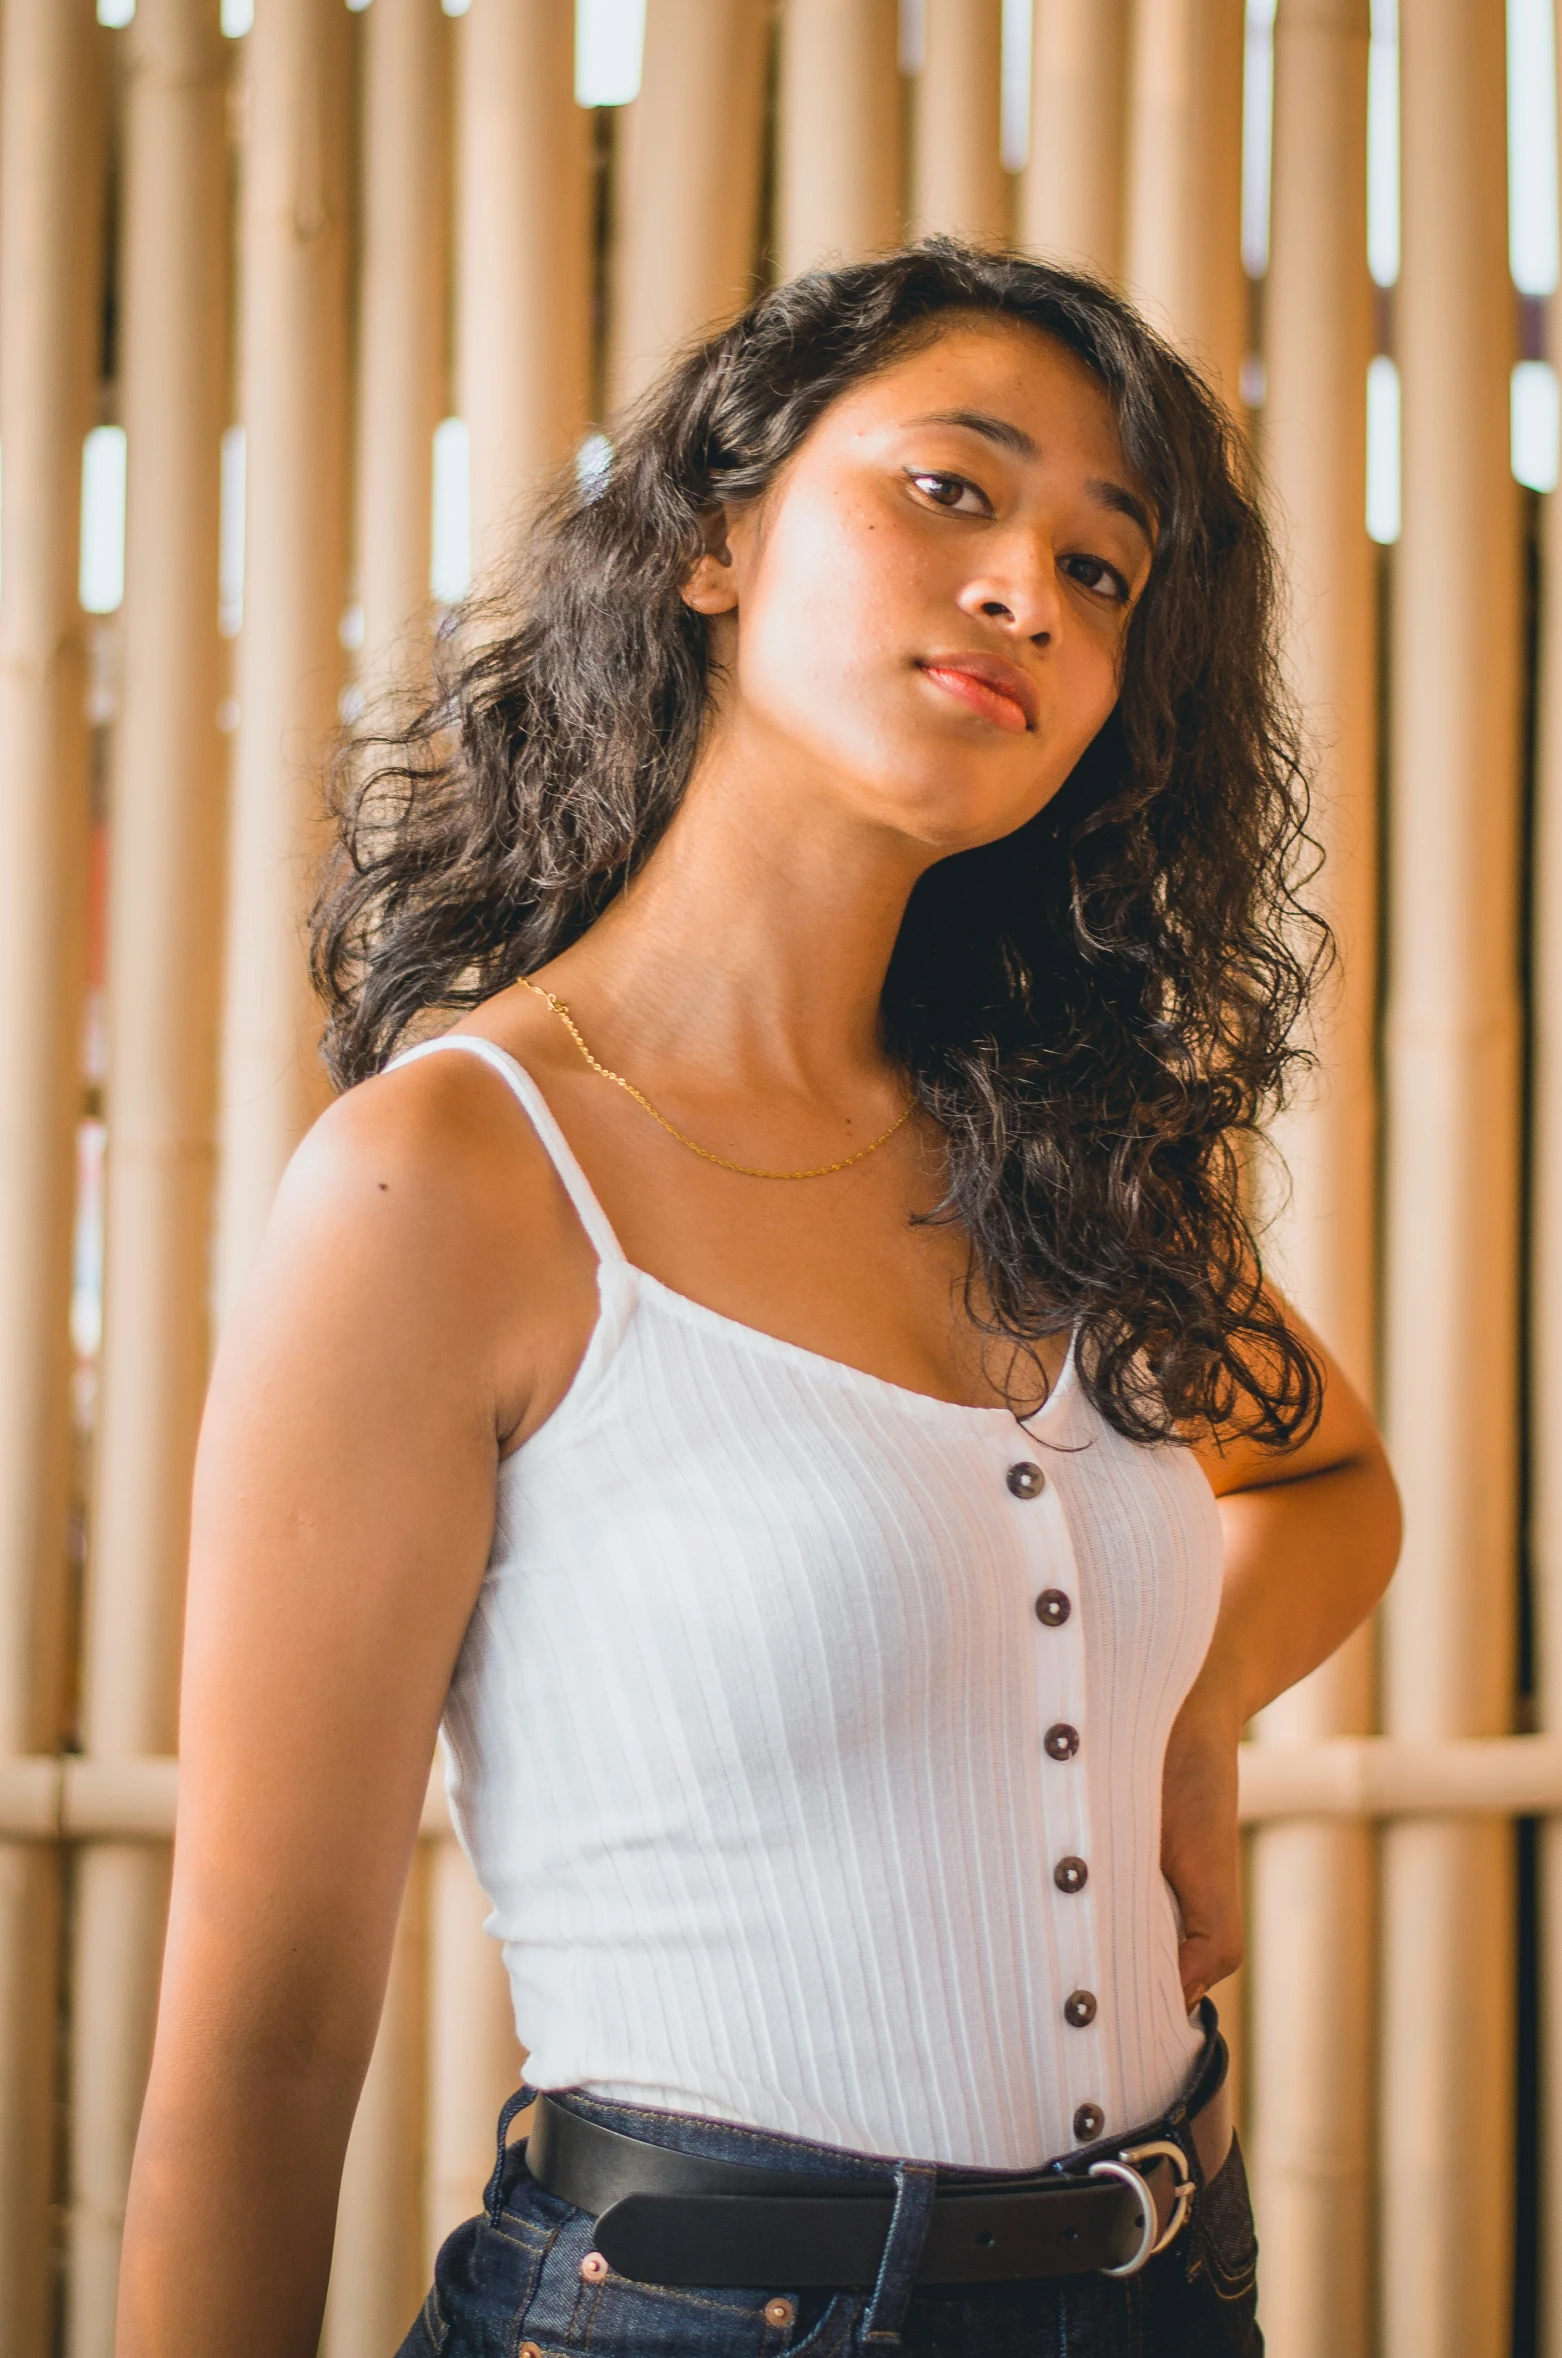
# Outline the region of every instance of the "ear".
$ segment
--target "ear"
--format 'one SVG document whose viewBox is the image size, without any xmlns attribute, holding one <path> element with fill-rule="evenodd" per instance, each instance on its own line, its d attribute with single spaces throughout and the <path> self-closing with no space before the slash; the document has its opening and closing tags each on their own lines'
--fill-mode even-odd
<svg viewBox="0 0 1562 2358">
<path fill-rule="evenodd" d="M 704 525 L 704 548 L 691 570 L 681 592 L 684 602 L 697 612 L 713 616 L 734 611 L 738 603 L 732 553 L 728 541 L 726 512 L 719 507 L 709 512 Z"/>
</svg>

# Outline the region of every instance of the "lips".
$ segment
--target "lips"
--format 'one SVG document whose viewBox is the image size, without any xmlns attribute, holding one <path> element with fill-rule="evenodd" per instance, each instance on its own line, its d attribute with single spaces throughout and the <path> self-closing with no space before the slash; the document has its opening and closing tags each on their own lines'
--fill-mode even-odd
<svg viewBox="0 0 1562 2358">
<path fill-rule="evenodd" d="M 1035 727 L 1040 706 L 1034 681 L 1017 665 L 998 656 L 961 652 L 925 659 L 918 666 L 935 685 L 1007 732 L 1022 733 Z"/>
</svg>

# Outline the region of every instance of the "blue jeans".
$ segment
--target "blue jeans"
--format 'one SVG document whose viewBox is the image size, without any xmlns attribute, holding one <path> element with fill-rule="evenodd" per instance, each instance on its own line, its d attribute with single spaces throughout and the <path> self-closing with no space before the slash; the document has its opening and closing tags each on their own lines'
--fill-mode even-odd
<svg viewBox="0 0 1562 2358">
<path fill-rule="evenodd" d="M 584 2281 L 579 2266 L 592 2247 L 593 2218 L 544 2189 L 526 2170 L 524 2140 L 501 2151 L 484 2214 L 457 2227 L 439 2251 L 433 2288 L 396 2358 L 649 2358 L 903 2358 L 1261 2358 L 1263 2345 L 1255 2317 L 1256 2240 L 1239 2144 L 1195 2202 L 1192 2219 L 1174 2244 L 1135 2277 L 1116 2280 L 1097 2274 L 1013 2283 L 911 2286 L 909 2300 L 889 2302 L 889 2330 L 875 2330 L 872 2292 L 660 2286 L 607 2275 Z M 886 2172 L 885 2158 L 720 2121 L 597 2099 L 574 2090 L 549 2092 L 552 2099 L 596 2122 L 685 2151 L 848 2178 Z M 931 2171 L 909 2181 L 912 2202 L 931 2191 Z M 998 2179 L 1027 2173 L 945 2171 L 942 2176 Z"/>
</svg>

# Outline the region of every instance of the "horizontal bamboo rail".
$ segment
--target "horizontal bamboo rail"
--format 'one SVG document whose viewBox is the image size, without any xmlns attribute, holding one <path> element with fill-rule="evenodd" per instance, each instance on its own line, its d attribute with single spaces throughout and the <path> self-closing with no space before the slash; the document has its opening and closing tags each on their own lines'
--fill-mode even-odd
<svg viewBox="0 0 1562 2358">
<path fill-rule="evenodd" d="M 1420 1741 L 1387 1737 L 1336 1737 L 1309 1742 L 1244 1744 L 1240 1756 L 1240 1813 L 1245 1825 L 1300 1818 L 1371 1820 L 1460 1815 L 1503 1817 L 1562 1814 L 1562 1736 L 1521 1736 Z M 0 1760 L 0 1838 L 22 1841 L 167 1840 L 174 1831 L 179 1765 L 172 1756 L 106 1757 L 36 1755 Z M 430 1778 L 419 1825 L 420 1837 L 434 1840 L 452 1833 L 441 1773 L 436 1766 Z"/>
</svg>

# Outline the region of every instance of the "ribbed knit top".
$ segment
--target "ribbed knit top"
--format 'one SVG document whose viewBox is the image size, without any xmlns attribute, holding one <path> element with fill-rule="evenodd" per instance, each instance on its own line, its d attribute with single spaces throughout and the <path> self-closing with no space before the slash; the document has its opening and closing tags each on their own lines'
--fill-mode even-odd
<svg viewBox="0 0 1562 2358">
<path fill-rule="evenodd" d="M 1222 1550 L 1211 1490 L 1187 1451 L 1128 1443 L 1091 1408 L 1072 1363 L 1034 1417 L 922 1395 L 716 1314 L 629 1264 L 534 1080 L 493 1043 L 456 1034 L 407 1052 L 464 1049 L 500 1073 L 530 1116 L 598 1255 L 599 1316 L 567 1396 L 501 1465 L 493 1551 L 451 1683 L 444 1723 L 453 1822 L 492 1904 L 533 2084 L 713 2116 L 878 2153 L 997 2168 L 1031 2167 L 1080 2141 L 1152 2118 L 1175 2097 L 1200 2043 L 1180 1997 L 1176 1907 L 1159 1865 L 1160 1784 L 1166 1736 L 1211 1638 Z"/>
</svg>

